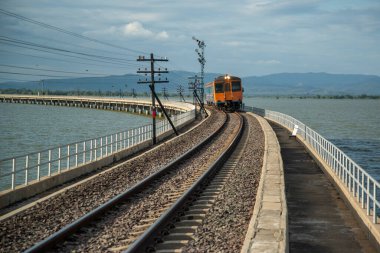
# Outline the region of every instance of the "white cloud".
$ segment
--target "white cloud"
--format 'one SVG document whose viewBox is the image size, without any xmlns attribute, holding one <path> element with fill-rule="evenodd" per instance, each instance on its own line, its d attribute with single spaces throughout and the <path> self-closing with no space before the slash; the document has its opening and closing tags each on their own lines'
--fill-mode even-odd
<svg viewBox="0 0 380 253">
<path fill-rule="evenodd" d="M 159 32 L 156 36 L 157 39 L 161 40 L 165 40 L 169 38 L 169 36 L 167 32 L 165 31 L 161 31 L 163 32 Z"/>
<path fill-rule="evenodd" d="M 159 40 L 166 40 L 169 38 L 169 34 L 165 31 L 155 32 L 148 29 L 143 26 L 143 24 L 138 21 L 134 21 L 127 24 L 122 27 L 122 31 L 123 35 L 127 37 L 142 38 L 153 38 Z"/>
<path fill-rule="evenodd" d="M 147 29 L 145 29 L 141 23 L 137 21 L 133 21 L 125 25 L 122 29 L 123 34 L 128 37 L 130 36 L 135 37 L 150 37 L 154 35 L 153 32 Z"/>
<path fill-rule="evenodd" d="M 166 40 L 169 38 L 169 34 L 165 31 L 155 32 L 144 27 L 142 23 L 138 21 L 133 21 L 121 26 L 112 26 L 104 29 L 93 31 L 86 32 L 85 35 L 95 35 L 99 36 L 106 35 L 123 36 L 123 37 L 139 39 L 144 38 L 152 38 L 158 40 Z"/>
</svg>

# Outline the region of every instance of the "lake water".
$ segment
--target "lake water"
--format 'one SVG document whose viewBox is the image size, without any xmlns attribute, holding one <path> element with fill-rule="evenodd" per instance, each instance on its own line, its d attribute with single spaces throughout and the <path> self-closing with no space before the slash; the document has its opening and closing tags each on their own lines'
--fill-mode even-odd
<svg viewBox="0 0 380 253">
<path fill-rule="evenodd" d="M 245 98 L 245 104 L 256 107 L 263 108 L 280 112 L 287 114 L 301 121 L 319 133 L 337 146 L 378 180 L 380 180 L 380 100 L 348 99 L 304 99 L 294 98 L 296 99 L 282 98 L 278 99 L 274 98 Z"/>
<path fill-rule="evenodd" d="M 0 160 L 6 158 L 17 156 L 61 145 L 102 136 L 133 128 L 151 123 L 151 119 L 147 117 L 121 112 L 69 107 L 46 106 L 40 105 L 0 103 Z"/>
<path fill-rule="evenodd" d="M 97 137 L 151 123 L 151 118 L 126 113 L 80 108 L 0 103 L 0 159 L 21 155 L 51 147 Z M 305 99 L 245 98 L 246 105 L 278 111 L 293 116 L 306 124 L 331 141 L 376 178 L 380 181 L 380 100 L 367 100 Z"/>
</svg>

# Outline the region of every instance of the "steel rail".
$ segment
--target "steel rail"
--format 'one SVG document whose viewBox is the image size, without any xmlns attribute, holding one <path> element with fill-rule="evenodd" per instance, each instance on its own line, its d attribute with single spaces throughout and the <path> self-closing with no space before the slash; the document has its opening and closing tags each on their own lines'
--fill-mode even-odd
<svg viewBox="0 0 380 253">
<path fill-rule="evenodd" d="M 173 169 L 184 160 L 189 158 L 218 134 L 219 134 L 226 125 L 228 118 L 227 116 L 226 119 L 222 126 L 216 130 L 210 135 L 200 143 L 173 161 L 163 167 L 156 172 L 147 177 L 122 193 L 118 195 L 71 223 L 67 225 L 58 231 L 51 235 L 45 239 L 37 243 L 33 246 L 25 251 L 25 253 L 30 253 L 45 252 L 52 248 L 67 237 L 71 235 L 76 231 L 85 226 L 98 217 L 102 214 L 114 207 L 125 200 L 142 191 L 149 185 L 159 178 L 167 174 L 171 170 Z"/>
<path fill-rule="evenodd" d="M 237 134 L 233 140 L 225 150 L 209 168 L 205 172 L 174 204 L 158 219 L 135 241 L 130 246 L 124 253 L 149 252 L 155 252 L 154 247 L 150 246 L 157 244 L 161 236 L 160 231 L 166 231 L 165 227 L 171 224 L 172 219 L 176 216 L 177 213 L 181 213 L 183 208 L 189 200 L 201 187 L 207 183 L 211 176 L 215 175 L 215 174 L 223 165 L 233 152 L 240 140 L 244 130 L 244 120 L 242 116 L 237 113 L 240 118 L 240 122 L 239 129 Z"/>
</svg>

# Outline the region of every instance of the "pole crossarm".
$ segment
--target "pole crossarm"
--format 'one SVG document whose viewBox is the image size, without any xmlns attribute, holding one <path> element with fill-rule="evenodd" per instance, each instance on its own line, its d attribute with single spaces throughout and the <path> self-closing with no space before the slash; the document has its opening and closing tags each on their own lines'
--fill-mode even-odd
<svg viewBox="0 0 380 253">
<path fill-rule="evenodd" d="M 155 84 L 160 83 L 167 83 L 169 82 L 166 77 L 165 80 L 161 80 L 161 78 L 158 78 L 158 80 L 155 80 L 155 76 L 157 73 L 159 77 L 161 74 L 169 73 L 166 67 L 165 69 L 158 68 L 156 71 L 154 67 L 154 62 L 166 62 L 169 60 L 166 58 L 155 58 L 152 52 L 149 59 L 144 56 L 139 56 L 137 61 L 142 62 L 150 62 L 150 71 L 146 68 L 142 70 L 143 69 L 138 69 L 137 73 L 141 74 L 145 74 L 145 76 L 150 73 L 150 81 L 146 77 L 144 82 L 144 80 L 140 80 L 136 83 L 141 84 L 148 84 L 151 90 L 152 102 L 152 116 L 153 126 L 152 137 L 153 145 L 156 144 L 156 106 L 155 104 L 156 98 L 161 108 L 171 125 L 175 133 L 178 135 L 178 133 L 161 103 L 161 102 L 155 92 Z"/>
</svg>

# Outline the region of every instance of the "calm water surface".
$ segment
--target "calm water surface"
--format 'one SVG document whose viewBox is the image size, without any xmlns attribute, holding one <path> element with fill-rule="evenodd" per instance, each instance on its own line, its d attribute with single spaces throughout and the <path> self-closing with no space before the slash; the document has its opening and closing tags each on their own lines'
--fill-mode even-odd
<svg viewBox="0 0 380 253">
<path fill-rule="evenodd" d="M 380 180 L 380 100 L 338 99 L 290 99 L 282 98 L 278 99 L 274 98 L 245 98 L 245 104 L 257 107 L 281 112 L 290 115 L 306 124 L 313 129 L 332 142 L 375 177 L 378 180 Z"/>
<path fill-rule="evenodd" d="M 7 104 L 0 103 L 0 159 L 21 155 L 55 146 L 97 137 L 151 123 L 150 118 L 126 113 L 80 108 L 17 104 Z M 268 109 L 285 113 L 294 117 L 305 123 L 331 141 L 380 181 L 380 100 L 348 100 L 323 99 L 245 98 L 245 104 Z"/>
<path fill-rule="evenodd" d="M 151 120 L 147 117 L 127 113 L 81 108 L 63 107 L 36 105 L 0 103 L 0 160 L 6 158 L 17 156 L 61 145 L 102 136 L 133 128 L 151 123 Z"/>
</svg>

